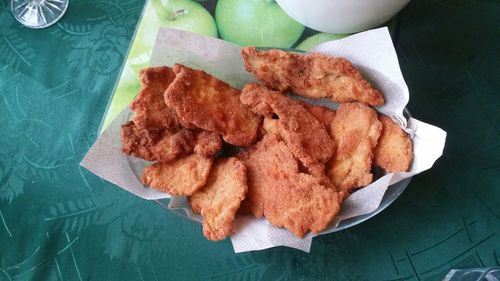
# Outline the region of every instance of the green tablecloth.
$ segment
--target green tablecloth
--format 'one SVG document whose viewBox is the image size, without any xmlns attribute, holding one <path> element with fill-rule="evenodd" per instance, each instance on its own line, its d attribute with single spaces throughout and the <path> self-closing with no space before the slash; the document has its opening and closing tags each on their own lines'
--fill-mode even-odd
<svg viewBox="0 0 500 281">
<path fill-rule="evenodd" d="M 497 266 L 500 262 L 500 97 L 500 72 L 497 67 L 500 53 L 499 2 L 494 0 L 470 1 L 413 1 L 401 12 L 394 38 L 402 69 L 411 93 L 409 108 L 414 116 L 448 131 L 447 145 L 443 156 L 431 170 L 415 177 L 403 195 L 385 211 L 368 221 L 347 230 L 315 238 L 310 254 L 283 247 L 235 255 L 229 240 L 213 244 L 203 238 L 200 226 L 163 210 L 158 204 L 140 199 L 98 178 L 77 165 L 96 138 L 101 120 L 144 3 L 139 0 L 72 1 L 65 17 L 55 26 L 40 31 L 21 27 L 11 16 L 8 1 L 4 0 L 0 4 L 0 280 L 367 280 L 440 280 L 450 268 Z"/>
</svg>

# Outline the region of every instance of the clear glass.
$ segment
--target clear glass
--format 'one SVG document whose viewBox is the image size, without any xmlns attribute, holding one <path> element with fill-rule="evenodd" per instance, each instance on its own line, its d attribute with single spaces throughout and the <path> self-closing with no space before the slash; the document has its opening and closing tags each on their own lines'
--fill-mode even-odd
<svg viewBox="0 0 500 281">
<path fill-rule="evenodd" d="M 500 281 L 500 267 L 496 267 L 494 268 L 483 268 L 461 269 L 454 269 L 449 272 L 442 281 Z"/>
<path fill-rule="evenodd" d="M 30 28 L 42 28 L 47 27 L 57 22 L 65 13 L 69 3 L 69 0 L 12 0 L 11 6 L 14 17 L 22 24 Z"/>
<path fill-rule="evenodd" d="M 331 231 L 334 232 L 349 228 L 365 221 L 373 217 L 388 207 L 402 194 L 409 184 L 413 177 L 409 177 L 390 186 L 386 191 L 377 209 L 370 213 L 343 220 Z M 199 215 L 194 213 L 188 206 L 185 197 L 179 196 L 172 196 L 172 198 L 156 199 L 155 200 L 159 205 L 175 214 L 194 222 L 202 223 L 204 219 Z M 145 167 L 151 164 L 151 162 L 134 157 L 126 157 L 129 167 L 140 183 L 141 176 Z M 121 114 L 116 118 L 123 118 L 123 120 L 113 121 L 114 122 L 119 122 L 122 124 L 132 119 L 133 114 L 130 110 L 127 114 Z M 412 116 L 408 109 L 404 108 L 404 112 L 405 118 L 409 119 Z M 500 281 L 500 280 L 491 279 L 495 281 Z M 146 185 L 145 188 L 149 188 Z"/>
</svg>

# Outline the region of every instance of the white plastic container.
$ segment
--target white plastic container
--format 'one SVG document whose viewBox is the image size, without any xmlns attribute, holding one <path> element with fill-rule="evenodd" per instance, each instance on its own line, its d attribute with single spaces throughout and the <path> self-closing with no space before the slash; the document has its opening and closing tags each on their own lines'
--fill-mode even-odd
<svg viewBox="0 0 500 281">
<path fill-rule="evenodd" d="M 330 33 L 352 33 L 361 31 L 375 27 L 387 21 L 402 9 L 410 0 L 313 0 L 309 1 L 299 0 L 275 0 L 286 13 L 297 21 L 310 28 L 320 31 Z"/>
</svg>

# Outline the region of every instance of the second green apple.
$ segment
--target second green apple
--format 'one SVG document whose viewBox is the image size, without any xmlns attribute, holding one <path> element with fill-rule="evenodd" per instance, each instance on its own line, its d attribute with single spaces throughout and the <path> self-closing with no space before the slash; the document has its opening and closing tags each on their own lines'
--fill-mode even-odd
<svg viewBox="0 0 500 281">
<path fill-rule="evenodd" d="M 348 34 L 336 34 L 322 33 L 318 33 L 316 34 L 311 36 L 307 38 L 295 47 L 295 49 L 304 51 L 308 51 L 320 44 L 326 42 L 341 39 L 346 37 L 350 35 Z"/>
<path fill-rule="evenodd" d="M 218 0 L 216 8 L 215 17 L 219 33 L 222 39 L 244 46 L 270 47 L 289 48 L 298 40 L 304 30 L 304 26 L 294 20 L 285 13 L 274 0 Z"/>
</svg>

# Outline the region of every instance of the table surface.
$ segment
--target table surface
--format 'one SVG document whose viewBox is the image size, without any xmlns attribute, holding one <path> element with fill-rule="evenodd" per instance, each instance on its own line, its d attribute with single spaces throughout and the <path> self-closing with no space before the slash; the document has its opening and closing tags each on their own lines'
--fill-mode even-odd
<svg viewBox="0 0 500 281">
<path fill-rule="evenodd" d="M 50 29 L 33 30 L 22 27 L 12 17 L 6 0 L 0 4 L 0 280 L 354 280 L 440 280 L 450 268 L 499 266 L 500 260 L 500 84 L 500 72 L 497 67 L 500 51 L 499 2 L 494 0 L 461 1 L 441 0 L 412 1 L 400 14 L 393 40 L 411 93 L 409 108 L 415 117 L 444 129 L 449 133 L 444 153 L 432 169 L 414 178 L 405 192 L 394 204 L 372 219 L 350 229 L 314 238 L 310 254 L 283 247 L 234 255 L 230 241 L 208 242 L 201 234 L 201 226 L 167 212 L 155 203 L 138 198 L 89 173 L 78 164 L 96 138 L 99 126 L 144 3 L 139 0 L 74 0 L 63 19 Z"/>
</svg>

